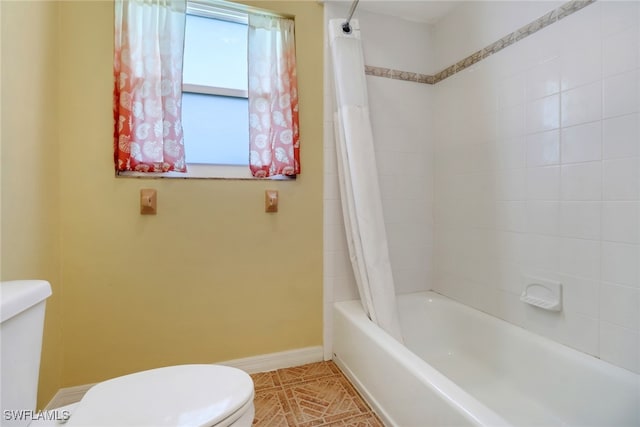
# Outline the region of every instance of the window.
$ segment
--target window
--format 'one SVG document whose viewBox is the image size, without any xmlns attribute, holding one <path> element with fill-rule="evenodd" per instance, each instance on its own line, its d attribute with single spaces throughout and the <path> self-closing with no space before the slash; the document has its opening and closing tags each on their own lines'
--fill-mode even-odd
<svg viewBox="0 0 640 427">
<path fill-rule="evenodd" d="M 185 155 L 187 164 L 243 165 L 247 167 L 249 158 L 248 143 L 249 137 L 247 76 L 247 14 L 221 9 L 206 5 L 188 3 L 186 22 L 183 70 L 182 122 L 185 140 Z"/>
<path fill-rule="evenodd" d="M 300 148 L 297 80 L 293 19 L 233 5 L 222 0 L 149 2 L 145 0 L 115 0 L 114 87 L 114 163 L 118 174 L 142 176 L 183 177 L 255 177 L 294 176 L 300 173 Z"/>
</svg>

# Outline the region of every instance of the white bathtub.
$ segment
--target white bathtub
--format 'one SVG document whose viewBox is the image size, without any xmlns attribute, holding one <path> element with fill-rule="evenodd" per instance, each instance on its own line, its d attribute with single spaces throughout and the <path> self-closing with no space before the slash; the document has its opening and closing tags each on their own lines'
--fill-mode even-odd
<svg viewBox="0 0 640 427">
<path fill-rule="evenodd" d="M 387 425 L 408 426 L 474 425 L 491 426 L 503 425 L 524 426 L 640 426 L 640 376 L 539 336 L 432 292 L 425 292 L 399 296 L 398 303 L 406 348 L 396 341 L 370 321 L 363 312 L 359 300 L 336 303 L 334 309 L 333 347 L 335 361 L 369 402 Z"/>
</svg>

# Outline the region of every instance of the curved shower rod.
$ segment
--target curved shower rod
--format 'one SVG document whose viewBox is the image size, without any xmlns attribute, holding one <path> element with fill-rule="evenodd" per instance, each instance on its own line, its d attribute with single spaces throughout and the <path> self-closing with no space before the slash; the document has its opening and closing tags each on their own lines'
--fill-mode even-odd
<svg viewBox="0 0 640 427">
<path fill-rule="evenodd" d="M 350 9 L 347 20 L 343 23 L 342 28 L 343 32 L 347 34 L 350 34 L 352 30 L 350 23 L 351 20 L 354 13 L 359 2 L 359 0 L 354 0 L 350 8 Z"/>
</svg>

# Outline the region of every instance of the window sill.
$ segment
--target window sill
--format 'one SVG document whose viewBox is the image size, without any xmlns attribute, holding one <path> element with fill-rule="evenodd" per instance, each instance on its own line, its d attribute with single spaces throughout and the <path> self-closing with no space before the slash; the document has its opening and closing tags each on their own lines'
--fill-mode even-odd
<svg viewBox="0 0 640 427">
<path fill-rule="evenodd" d="M 291 180 L 295 180 L 295 177 L 283 176 L 281 175 L 268 178 L 256 178 L 252 176 L 247 165 L 238 166 L 224 165 L 192 164 L 187 164 L 187 172 L 183 173 L 179 172 L 163 172 L 151 173 L 128 171 L 116 173 L 116 177 L 123 178 L 167 179 L 211 179 L 234 180 L 252 180 L 256 181 L 269 180 L 281 180 L 286 181 Z"/>
</svg>

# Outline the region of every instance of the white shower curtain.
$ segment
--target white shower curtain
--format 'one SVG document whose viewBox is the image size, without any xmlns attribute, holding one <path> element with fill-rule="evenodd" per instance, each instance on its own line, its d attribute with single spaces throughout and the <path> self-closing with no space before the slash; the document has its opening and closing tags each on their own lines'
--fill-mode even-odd
<svg viewBox="0 0 640 427">
<path fill-rule="evenodd" d="M 342 31 L 343 19 L 333 19 L 329 25 L 330 47 L 334 73 L 334 82 L 336 93 L 336 110 L 334 117 L 340 188 L 344 219 L 350 256 L 363 307 L 372 320 L 397 340 L 402 341 L 397 312 L 394 285 L 389 256 L 380 195 L 369 110 L 362 47 L 357 19 L 351 21 L 352 32 L 347 34 Z"/>
</svg>

